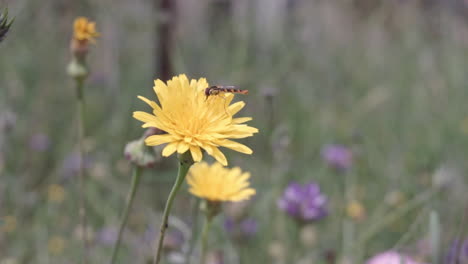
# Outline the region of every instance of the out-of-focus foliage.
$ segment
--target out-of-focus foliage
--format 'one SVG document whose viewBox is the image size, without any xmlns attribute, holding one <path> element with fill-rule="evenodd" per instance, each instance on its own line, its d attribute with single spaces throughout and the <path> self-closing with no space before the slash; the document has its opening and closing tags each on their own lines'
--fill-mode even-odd
<svg viewBox="0 0 468 264">
<path fill-rule="evenodd" d="M 224 258 L 225 263 L 273 263 L 286 259 L 292 264 L 302 260 L 324 263 L 343 258 L 358 263 L 379 252 L 394 249 L 428 263 L 433 255 L 428 241 L 429 213 L 432 209 L 440 218 L 441 228 L 440 255 L 441 259 L 455 238 L 462 235 L 466 226 L 468 135 L 468 74 L 468 24 L 463 3 L 452 1 L 311 1 L 261 0 L 211 1 L 177 0 L 177 16 L 167 17 L 148 1 L 99 0 L 75 1 L 4 1 L 16 22 L 0 47 L 0 250 L 0 263 L 76 263 L 80 256 L 76 173 L 78 168 L 76 113 L 73 83 L 66 75 L 66 66 L 70 59 L 68 47 L 74 17 L 84 15 L 96 21 L 101 37 L 88 53 L 90 73 L 85 89 L 87 113 L 86 166 L 89 178 L 87 189 L 92 263 L 107 263 L 129 184 L 131 166 L 123 154 L 125 144 L 140 137 L 144 130 L 130 114 L 147 106 L 137 100 L 136 95 L 151 96 L 158 57 L 157 23 L 171 18 L 173 34 L 171 54 L 175 74 L 184 72 L 191 78 L 207 77 L 211 84 L 233 85 L 251 92 L 241 98 L 248 104 L 242 113 L 253 117 L 252 126 L 259 128 L 260 133 L 242 142 L 254 150 L 253 155 L 236 155 L 234 151 L 226 150 L 231 165 L 252 173 L 251 184 L 258 193 L 236 220 L 255 219 L 255 231 L 244 244 L 236 242 L 223 229 L 223 216 L 216 220 L 209 245 L 213 259 Z M 152 258 L 151 243 L 156 235 L 162 209 L 176 172 L 176 158 L 170 157 L 144 173 L 124 238 L 119 263 L 144 263 Z M 292 180 L 300 183 L 317 182 L 328 199 L 328 215 L 311 226 L 299 226 L 277 207 L 277 201 Z M 169 229 L 178 233 L 167 255 L 170 261 L 187 255 L 192 230 L 199 230 L 200 221 L 195 221 L 196 201 L 184 190 L 176 199 Z M 345 145 L 352 153 L 352 165 L 344 171 L 335 169 L 321 157 L 323 148 L 332 144 Z M 357 202 L 364 213 L 354 218 L 349 205 Z"/>
</svg>

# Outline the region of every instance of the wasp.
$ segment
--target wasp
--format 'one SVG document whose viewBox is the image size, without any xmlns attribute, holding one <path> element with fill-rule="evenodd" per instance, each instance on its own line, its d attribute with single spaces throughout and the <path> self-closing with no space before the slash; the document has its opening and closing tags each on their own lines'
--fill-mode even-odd
<svg viewBox="0 0 468 264">
<path fill-rule="evenodd" d="M 213 96 L 218 95 L 222 93 L 229 93 L 242 94 L 247 95 L 249 91 L 248 90 L 238 89 L 234 86 L 212 86 L 205 89 L 205 95 L 207 100 L 209 96 Z"/>
</svg>

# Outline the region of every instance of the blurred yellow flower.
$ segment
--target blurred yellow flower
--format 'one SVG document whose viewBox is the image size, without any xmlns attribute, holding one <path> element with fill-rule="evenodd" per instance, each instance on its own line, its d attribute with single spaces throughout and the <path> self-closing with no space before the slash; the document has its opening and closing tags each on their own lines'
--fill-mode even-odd
<svg viewBox="0 0 468 264">
<path fill-rule="evenodd" d="M 254 188 L 249 188 L 249 184 L 248 180 L 250 177 L 250 173 L 246 172 L 242 173 L 241 169 L 237 167 L 231 169 L 225 168 L 220 164 L 216 163 L 210 166 L 204 162 L 193 165 L 189 172 L 189 175 L 187 181 L 190 186 L 189 191 L 194 195 L 212 202 L 231 201 L 235 202 L 249 199 L 255 192 Z"/>
<path fill-rule="evenodd" d="M 61 237 L 57 236 L 53 236 L 53 237 L 49 239 L 47 247 L 49 252 L 54 255 L 58 255 L 62 253 L 65 247 L 65 240 Z"/>
<path fill-rule="evenodd" d="M 0 226 L 1 226 L 1 230 L 6 233 L 10 233 L 15 231 L 17 227 L 17 220 L 15 216 L 14 216 L 8 215 L 10 216 L 6 216 L 2 219 L 0 219 L 4 221 L 3 222 Z"/>
<path fill-rule="evenodd" d="M 55 184 L 51 184 L 48 188 L 48 199 L 50 202 L 59 203 L 63 202 L 63 201 L 65 198 L 65 190 L 61 185 Z"/>
<path fill-rule="evenodd" d="M 161 154 L 166 157 L 171 155 L 175 152 L 184 153 L 189 150 L 194 161 L 201 161 L 203 156 L 202 149 L 223 165 L 227 165 L 227 159 L 218 147 L 226 147 L 245 154 L 252 154 L 252 150 L 246 146 L 231 140 L 228 138 L 238 139 L 252 136 L 259 130 L 242 123 L 250 121 L 250 117 L 233 118 L 246 104 L 241 101 L 230 104 L 235 95 L 229 93 L 211 97 L 207 100 L 204 92 L 209 86 L 205 78 L 188 80 L 187 76 L 182 74 L 165 83 L 158 79 L 155 83 L 154 90 L 159 100 L 159 105 L 155 102 L 143 97 L 138 97 L 153 108 L 153 114 L 139 111 L 133 113 L 133 117 L 143 122 L 143 128 L 155 127 L 168 133 L 166 134 L 149 136 L 145 141 L 147 145 L 155 146 L 167 143 Z"/>
<path fill-rule="evenodd" d="M 74 24 L 74 36 L 73 34 L 74 39 L 83 42 L 88 42 L 95 43 L 95 38 L 99 36 L 99 34 L 96 30 L 95 23 L 90 21 L 85 17 L 79 17 L 75 19 Z"/>
<path fill-rule="evenodd" d="M 406 199 L 406 197 L 404 193 L 398 190 L 392 190 L 386 194 L 384 200 L 386 204 L 393 207 L 397 207 L 405 203 Z"/>
<path fill-rule="evenodd" d="M 347 211 L 348 216 L 352 219 L 356 221 L 361 221 L 365 219 L 366 215 L 366 211 L 364 207 L 359 201 L 354 200 L 350 202 L 349 202 L 346 209 Z"/>
</svg>

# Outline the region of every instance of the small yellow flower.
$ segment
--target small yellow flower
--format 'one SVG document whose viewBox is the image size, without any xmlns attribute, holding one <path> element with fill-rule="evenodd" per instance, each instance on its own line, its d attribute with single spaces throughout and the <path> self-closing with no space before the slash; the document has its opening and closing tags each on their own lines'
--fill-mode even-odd
<svg viewBox="0 0 468 264">
<path fill-rule="evenodd" d="M 65 240 L 61 237 L 57 236 L 53 236 L 55 237 L 50 238 L 48 242 L 48 250 L 51 254 L 55 255 L 58 255 L 62 253 L 65 247 Z"/>
<path fill-rule="evenodd" d="M 352 219 L 356 221 L 361 221 L 365 219 L 366 215 L 366 211 L 364 207 L 359 201 L 354 200 L 350 202 L 349 202 L 346 209 L 347 211 L 348 216 Z"/>
<path fill-rule="evenodd" d="M 246 105 L 241 101 L 230 104 L 235 95 L 228 93 L 223 95 L 211 96 L 207 99 L 203 91 L 210 86 L 204 78 L 189 81 L 186 75 L 182 74 L 165 83 L 158 79 L 155 83 L 154 89 L 160 104 L 140 96 L 138 97 L 153 108 L 153 114 L 139 111 L 133 113 L 133 117 L 143 122 L 143 128 L 155 127 L 166 132 L 168 134 L 148 136 L 145 141 L 147 145 L 155 146 L 167 143 L 161 154 L 166 157 L 171 155 L 175 152 L 184 153 L 189 150 L 194 161 L 201 161 L 203 156 L 202 149 L 223 165 L 227 166 L 227 159 L 218 147 L 226 147 L 245 154 L 252 154 L 252 150 L 244 145 L 228 139 L 236 139 L 249 137 L 258 132 L 258 129 L 242 124 L 253 119 L 249 117 L 234 118 L 232 117 Z"/>
<path fill-rule="evenodd" d="M 79 17 L 75 19 L 74 24 L 74 36 L 73 34 L 74 39 L 79 41 L 82 42 L 88 42 L 95 43 L 95 38 L 99 36 L 99 34 L 96 30 L 95 23 L 90 21 L 85 17 Z"/>
<path fill-rule="evenodd" d="M 237 167 L 231 169 L 225 168 L 220 164 L 216 163 L 210 166 L 204 162 L 193 165 L 189 172 L 189 175 L 187 180 L 190 187 L 189 191 L 194 195 L 212 202 L 230 201 L 235 202 L 249 199 L 253 195 L 255 194 L 255 190 L 249 187 L 248 179 L 250 178 L 250 173 L 246 172 L 242 173 L 241 169 Z"/>
<path fill-rule="evenodd" d="M 63 187 L 57 184 L 51 184 L 48 188 L 48 199 L 50 202 L 59 203 L 63 202 L 63 201 L 65 197 L 65 191 Z"/>
<path fill-rule="evenodd" d="M 6 216 L 2 219 L 0 219 L 4 221 L 3 222 L 1 226 L 1 230 L 6 233 L 10 233 L 15 231 L 17 226 L 17 220 L 15 216 L 8 215 L 10 216 Z"/>
</svg>

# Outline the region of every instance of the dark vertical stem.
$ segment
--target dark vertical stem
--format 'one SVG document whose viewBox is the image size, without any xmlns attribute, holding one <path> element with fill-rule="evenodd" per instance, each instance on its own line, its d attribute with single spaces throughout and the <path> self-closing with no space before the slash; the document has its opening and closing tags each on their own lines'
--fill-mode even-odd
<svg viewBox="0 0 468 264">
<path fill-rule="evenodd" d="M 175 19 L 175 5 L 174 0 L 155 0 L 155 8 L 158 13 L 158 18 L 156 28 L 156 37 L 155 41 L 158 45 L 157 50 L 159 51 L 155 53 L 155 60 L 156 74 L 164 81 L 169 80 L 173 74 L 172 64 L 171 60 L 172 48 L 172 39 L 173 27 Z"/>
</svg>

